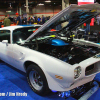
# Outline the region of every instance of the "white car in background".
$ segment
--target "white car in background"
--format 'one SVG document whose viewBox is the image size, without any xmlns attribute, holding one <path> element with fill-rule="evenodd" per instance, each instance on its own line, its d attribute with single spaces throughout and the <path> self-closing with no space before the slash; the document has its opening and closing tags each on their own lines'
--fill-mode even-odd
<svg viewBox="0 0 100 100">
<path fill-rule="evenodd" d="M 42 26 L 40 27 L 39 25 L 33 26 L 12 26 L 1 28 L 0 29 L 0 59 L 20 70 L 26 73 L 27 75 L 27 79 L 30 86 L 34 92 L 40 95 L 44 95 L 48 93 L 51 90 L 60 92 L 59 96 L 67 97 L 73 94 L 78 91 L 78 94 L 81 90 L 81 87 L 88 87 L 90 86 L 90 82 L 92 82 L 96 74 L 100 72 L 100 45 L 95 43 L 83 40 L 77 39 L 73 39 L 71 35 L 73 35 L 73 30 L 74 30 L 86 21 L 91 18 L 99 14 L 100 6 L 99 4 L 91 4 L 89 5 L 80 5 L 82 6 L 75 5 L 71 5 L 67 8 L 61 11 Z M 38 28 L 39 28 L 36 32 L 35 30 Z M 53 31 L 49 30 L 53 29 Z M 33 33 L 34 30 L 35 32 Z"/>
</svg>

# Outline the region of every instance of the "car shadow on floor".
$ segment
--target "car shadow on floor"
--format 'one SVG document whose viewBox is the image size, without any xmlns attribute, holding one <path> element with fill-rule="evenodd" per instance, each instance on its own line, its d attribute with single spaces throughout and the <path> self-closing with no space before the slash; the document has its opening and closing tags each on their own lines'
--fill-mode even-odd
<svg viewBox="0 0 100 100">
<path fill-rule="evenodd" d="M 16 94 L 16 92 L 22 93 L 26 92 L 24 93 L 27 93 L 27 96 L 4 96 L 6 97 L 2 96 L 1 95 L 0 99 L 7 100 L 19 100 L 17 99 L 21 100 L 23 99 L 24 100 L 64 100 L 64 99 L 60 97 L 56 94 L 55 93 L 51 93 L 48 95 L 43 97 L 38 95 L 32 91 L 32 90 L 29 86 L 27 82 L 26 75 L 25 73 L 7 64 L 2 61 L 0 61 L 0 93 L 5 93 L 9 92 L 7 93 L 11 92 Z M 99 96 L 100 92 L 100 88 L 96 93 L 91 96 L 88 100 L 91 100 L 91 98 L 95 98 L 93 100 L 97 100 L 96 98 L 100 98 Z M 100 73 L 96 75 L 95 80 L 98 80 L 100 83 Z M 75 99 L 71 97 L 66 100 L 75 100 Z"/>
<path fill-rule="evenodd" d="M 17 70 L 19 69 L 14 68 L 11 66 L 7 64 L 2 61 L 0 61 L 0 92 L 5 92 L 3 93 L 11 92 L 16 94 L 16 92 L 22 93 L 26 92 L 24 93 L 27 93 L 27 97 L 25 96 L 26 97 L 22 96 L 14 96 L 0 97 L 2 99 L 7 99 L 5 100 L 9 99 L 8 100 L 14 99 L 12 100 L 17 99 L 32 100 L 32 99 L 35 100 L 64 100 L 64 99 L 59 97 L 58 95 L 54 93 L 50 93 L 49 95 L 43 97 L 38 95 L 32 91 L 32 90 L 29 86 L 27 82 L 26 75 L 26 74 L 21 71 Z M 66 100 L 76 100 L 73 98 L 69 98 Z"/>
</svg>

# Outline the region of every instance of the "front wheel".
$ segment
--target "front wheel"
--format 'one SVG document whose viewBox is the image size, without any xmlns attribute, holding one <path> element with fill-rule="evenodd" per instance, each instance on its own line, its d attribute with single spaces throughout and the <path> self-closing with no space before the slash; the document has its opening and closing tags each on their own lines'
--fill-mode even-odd
<svg viewBox="0 0 100 100">
<path fill-rule="evenodd" d="M 46 78 L 43 72 L 37 65 L 32 64 L 28 66 L 27 71 L 27 80 L 32 90 L 36 93 L 43 96 L 43 95 L 47 95 L 45 94 L 49 93 L 50 90 L 49 90 Z"/>
</svg>

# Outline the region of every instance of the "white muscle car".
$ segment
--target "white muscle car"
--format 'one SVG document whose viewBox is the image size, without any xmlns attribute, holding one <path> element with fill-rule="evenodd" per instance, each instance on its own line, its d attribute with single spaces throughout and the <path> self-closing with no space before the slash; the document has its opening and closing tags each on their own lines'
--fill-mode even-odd
<svg viewBox="0 0 100 100">
<path fill-rule="evenodd" d="M 27 75 L 27 79 L 30 86 L 34 92 L 40 95 L 44 95 L 48 93 L 50 90 L 54 91 L 58 91 L 61 93 L 63 93 L 67 91 L 71 91 L 74 93 L 76 90 L 76 88 L 80 87 L 87 83 L 92 81 L 94 78 L 96 74 L 100 72 L 100 45 L 92 42 L 87 41 L 80 39 L 75 39 L 72 37 L 73 33 L 77 28 L 78 27 L 88 20 L 98 15 L 100 11 L 100 5 L 98 4 L 90 4 L 88 5 L 80 5 L 82 6 L 75 5 L 71 5 L 67 8 L 63 10 L 56 15 L 48 21 L 42 26 L 37 25 L 33 26 L 12 26 L 1 28 L 0 29 L 0 59 L 20 70 L 26 73 Z M 40 28 L 37 30 L 35 29 Z"/>
</svg>

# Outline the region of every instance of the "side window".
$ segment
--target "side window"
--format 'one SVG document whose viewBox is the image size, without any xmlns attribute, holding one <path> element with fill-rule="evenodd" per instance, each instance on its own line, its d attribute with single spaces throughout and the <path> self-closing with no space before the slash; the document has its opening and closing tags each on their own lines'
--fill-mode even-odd
<svg viewBox="0 0 100 100">
<path fill-rule="evenodd" d="M 13 43 L 15 43 L 19 44 L 27 39 L 30 35 L 34 33 L 34 30 L 35 32 L 38 28 L 39 27 L 35 27 L 31 26 L 32 27 L 24 27 L 16 29 L 13 31 Z"/>
<path fill-rule="evenodd" d="M 0 42 L 2 42 L 2 40 L 8 40 L 8 43 L 10 43 L 10 30 L 0 30 Z"/>
<path fill-rule="evenodd" d="M 16 43 L 22 40 L 23 37 L 22 36 L 23 32 L 22 34 L 21 30 L 17 29 L 13 31 L 13 43 Z"/>
</svg>

